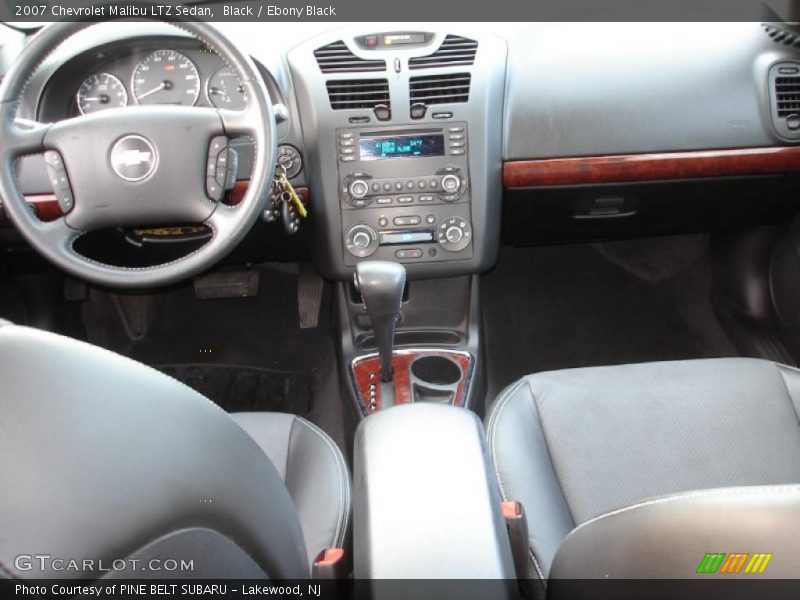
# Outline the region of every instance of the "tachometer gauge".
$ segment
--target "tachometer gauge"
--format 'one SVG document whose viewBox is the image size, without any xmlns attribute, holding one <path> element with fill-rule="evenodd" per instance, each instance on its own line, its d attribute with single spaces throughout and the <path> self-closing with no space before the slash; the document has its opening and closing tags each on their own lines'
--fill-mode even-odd
<svg viewBox="0 0 800 600">
<path fill-rule="evenodd" d="M 108 73 L 98 73 L 87 78 L 80 86 L 76 95 L 76 101 L 79 111 L 84 115 L 113 107 L 125 107 L 128 103 L 128 94 L 122 82 L 116 77 Z"/>
<path fill-rule="evenodd" d="M 170 104 L 190 106 L 194 105 L 198 98 L 200 91 L 200 79 L 196 66 L 184 55 L 173 50 L 159 50 L 152 53 L 137 65 L 132 76 L 132 88 L 133 96 L 139 104 Z"/>
<path fill-rule="evenodd" d="M 247 103 L 247 98 L 240 79 L 232 69 L 227 67 L 223 67 L 215 72 L 207 81 L 206 90 L 209 102 L 214 106 L 218 108 L 224 108 L 236 111 L 245 110 Z"/>
</svg>

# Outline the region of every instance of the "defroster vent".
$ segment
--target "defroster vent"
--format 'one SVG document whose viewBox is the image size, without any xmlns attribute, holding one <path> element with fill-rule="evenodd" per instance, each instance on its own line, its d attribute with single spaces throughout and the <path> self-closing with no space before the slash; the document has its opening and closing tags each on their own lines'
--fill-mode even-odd
<svg viewBox="0 0 800 600">
<path fill-rule="evenodd" d="M 365 59 L 358 57 L 351 52 L 343 41 L 337 41 L 317 49 L 313 52 L 322 73 L 362 72 L 369 71 L 386 71 L 386 62 L 381 59 Z"/>
<path fill-rule="evenodd" d="M 441 45 L 436 51 L 429 55 L 420 57 L 416 57 L 409 59 L 409 69 L 414 70 L 418 69 L 442 67 L 466 65 L 473 65 L 478 47 L 478 42 L 464 37 L 453 35 L 447 35 Z"/>
</svg>

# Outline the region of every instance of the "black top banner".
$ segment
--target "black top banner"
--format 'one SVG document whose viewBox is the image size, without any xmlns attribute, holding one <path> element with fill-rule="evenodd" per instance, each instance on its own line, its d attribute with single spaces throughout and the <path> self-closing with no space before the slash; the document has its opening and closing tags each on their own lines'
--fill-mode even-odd
<svg viewBox="0 0 800 600">
<path fill-rule="evenodd" d="M 155 2 L 128 2 L 120 0 L 0 0 L 0 21 L 23 24 L 61 20 L 72 21 L 103 21 L 117 19 L 199 19 L 207 21 L 293 22 L 314 21 L 347 22 L 380 21 L 385 22 L 423 21 L 438 22 L 570 21 L 800 21 L 800 0 L 622 0 L 435 0 L 264 0 L 175 2 L 170 0 L 159 0 Z"/>
</svg>

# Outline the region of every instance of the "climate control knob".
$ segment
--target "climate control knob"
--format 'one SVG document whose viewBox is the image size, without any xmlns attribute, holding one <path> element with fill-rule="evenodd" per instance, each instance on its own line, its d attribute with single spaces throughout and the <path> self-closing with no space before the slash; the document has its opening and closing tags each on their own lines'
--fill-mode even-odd
<svg viewBox="0 0 800 600">
<path fill-rule="evenodd" d="M 453 252 L 459 251 L 467 247 L 470 242 L 472 233 L 471 226 L 467 220 L 459 217 L 449 217 L 440 223 L 437 229 L 437 240 L 444 249 Z"/>
<path fill-rule="evenodd" d="M 378 246 L 378 237 L 376 231 L 368 225 L 361 223 L 355 225 L 348 230 L 345 239 L 345 246 L 348 251 L 355 256 L 362 258 L 369 256 L 375 252 Z"/>
<path fill-rule="evenodd" d="M 453 194 L 457 193 L 460 189 L 462 184 L 461 179 L 458 175 L 452 173 L 442 177 L 441 184 L 443 190 L 449 194 Z"/>
<path fill-rule="evenodd" d="M 349 190 L 350 195 L 354 198 L 360 199 L 365 197 L 369 191 L 369 185 L 365 180 L 361 179 L 356 179 L 350 183 Z"/>
</svg>

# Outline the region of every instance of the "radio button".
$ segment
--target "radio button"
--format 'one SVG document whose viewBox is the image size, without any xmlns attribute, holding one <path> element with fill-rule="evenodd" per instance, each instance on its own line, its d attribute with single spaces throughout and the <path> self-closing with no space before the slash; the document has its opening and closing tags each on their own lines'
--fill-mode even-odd
<svg viewBox="0 0 800 600">
<path fill-rule="evenodd" d="M 430 180 L 428 184 L 430 188 L 436 188 L 438 185 L 438 181 L 436 180 Z"/>
<path fill-rule="evenodd" d="M 376 200 L 377 204 L 380 205 L 387 205 L 392 204 L 393 200 L 392 198 L 382 197 Z"/>
<path fill-rule="evenodd" d="M 340 132 L 338 136 L 342 139 L 352 139 L 354 136 L 353 132 Z"/>
<path fill-rule="evenodd" d="M 413 202 L 414 198 L 411 196 L 402 196 L 404 197 L 399 197 L 397 200 L 399 204 L 409 204 Z"/>
<path fill-rule="evenodd" d="M 466 152 L 465 151 L 462 147 L 461 149 L 455 148 L 457 149 L 451 149 L 450 154 L 453 155 L 462 155 Z"/>
<path fill-rule="evenodd" d="M 466 145 L 464 141 L 454 141 L 450 143 L 450 147 L 453 148 L 462 148 Z"/>
<path fill-rule="evenodd" d="M 381 227 L 386 227 L 388 224 L 388 219 L 385 217 L 380 217 L 378 220 L 378 225 Z"/>
<path fill-rule="evenodd" d="M 459 133 L 464 131 L 464 127 L 458 126 L 454 126 L 449 128 L 449 132 L 452 133 Z"/>
<path fill-rule="evenodd" d="M 405 249 L 397 250 L 395 253 L 396 258 L 401 259 L 421 258 L 423 254 L 422 250 L 418 248 L 414 248 L 410 249 Z"/>
<path fill-rule="evenodd" d="M 371 188 L 373 192 L 379 192 L 381 188 L 380 184 L 378 183 L 373 183 L 371 186 Z"/>
<path fill-rule="evenodd" d="M 416 225 L 420 224 L 421 220 L 420 216 L 403 216 L 399 217 L 395 217 L 393 220 L 394 225 L 399 226 L 405 226 Z"/>
<path fill-rule="evenodd" d="M 465 136 L 464 135 L 463 133 L 454 133 L 449 136 L 450 141 L 463 140 Z"/>
<path fill-rule="evenodd" d="M 354 148 L 352 147 L 342 147 L 344 148 L 340 148 L 340 154 L 346 155 L 353 154 L 354 152 Z"/>
<path fill-rule="evenodd" d="M 340 139 L 339 144 L 342 147 L 350 147 L 354 146 L 354 140 L 351 138 L 347 139 Z"/>
<path fill-rule="evenodd" d="M 406 188 L 410 190 L 414 189 L 415 185 L 413 181 L 407 181 L 406 184 Z"/>
<path fill-rule="evenodd" d="M 435 199 L 433 195 L 420 195 L 417 200 L 421 203 L 431 202 Z"/>
<path fill-rule="evenodd" d="M 356 160 L 354 155 L 340 155 L 340 160 L 343 162 L 347 162 Z"/>
<path fill-rule="evenodd" d="M 426 223 L 431 224 L 435 223 L 436 219 L 434 215 L 430 214 L 426 216 Z"/>
<path fill-rule="evenodd" d="M 383 185 L 383 189 L 386 191 L 391 191 L 392 187 L 392 184 L 389 182 L 385 182 Z"/>
<path fill-rule="evenodd" d="M 401 191 L 403 188 L 403 183 L 399 181 L 395 183 L 394 186 L 396 190 Z"/>
</svg>

